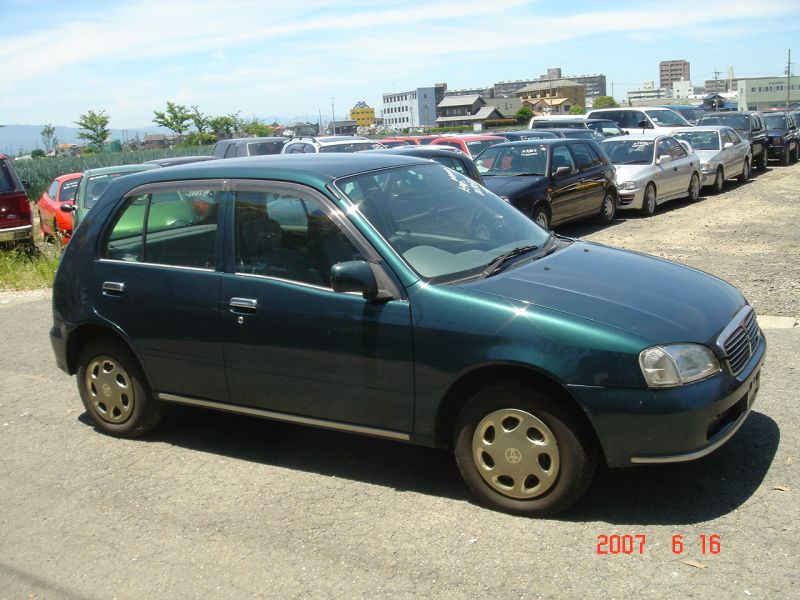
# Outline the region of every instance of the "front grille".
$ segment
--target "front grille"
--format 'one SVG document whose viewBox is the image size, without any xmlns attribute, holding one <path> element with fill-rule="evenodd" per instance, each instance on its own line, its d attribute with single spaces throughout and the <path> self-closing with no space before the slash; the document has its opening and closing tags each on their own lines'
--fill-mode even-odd
<svg viewBox="0 0 800 600">
<path fill-rule="evenodd" d="M 722 346 L 729 364 L 729 368 L 734 375 L 738 375 L 744 368 L 755 351 L 758 345 L 760 332 L 757 323 L 755 312 L 751 308 L 739 323 L 734 325 L 734 329 L 722 343 Z"/>
</svg>

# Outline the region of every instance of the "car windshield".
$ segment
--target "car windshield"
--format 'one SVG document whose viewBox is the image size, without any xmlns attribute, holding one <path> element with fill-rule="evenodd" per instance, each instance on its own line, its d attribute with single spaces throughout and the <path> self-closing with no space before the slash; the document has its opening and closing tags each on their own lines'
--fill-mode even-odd
<svg viewBox="0 0 800 600">
<path fill-rule="evenodd" d="M 680 132 L 672 134 L 676 139 L 688 141 L 694 150 L 720 150 L 720 143 L 719 134 L 715 131 L 695 131 L 691 132 Z"/>
<path fill-rule="evenodd" d="M 87 209 L 92 207 L 97 200 L 109 186 L 112 180 L 122 175 L 121 173 L 114 173 L 110 174 L 106 174 L 90 176 L 87 182 L 86 193 L 84 197 L 84 204 Z"/>
<path fill-rule="evenodd" d="M 655 110 L 647 111 L 647 115 L 657 126 L 691 126 L 680 114 L 668 109 L 664 109 L 662 110 Z"/>
<path fill-rule="evenodd" d="M 548 146 L 542 145 L 529 144 L 525 145 L 491 147 L 483 152 L 475 159 L 479 172 L 485 176 L 544 176 L 547 171 L 547 164 Z"/>
<path fill-rule="evenodd" d="M 586 121 L 589 128 L 601 134 L 605 137 L 611 137 L 624 134 L 624 132 L 615 122 L 608 120 L 610 121 L 595 121 L 597 122 Z"/>
<path fill-rule="evenodd" d="M 619 140 L 615 139 L 612 141 L 607 141 L 603 142 L 602 146 L 614 165 L 642 164 L 652 164 L 654 153 L 654 141 L 650 140 Z"/>
<path fill-rule="evenodd" d="M 514 249 L 535 246 L 543 249 L 550 235 L 516 209 L 472 180 L 438 164 L 426 164 L 400 167 L 346 177 L 336 181 L 336 186 L 419 276 L 433 283 L 452 282 L 479 276 L 501 255 Z"/>
<path fill-rule="evenodd" d="M 679 108 L 673 109 L 684 117 L 688 120 L 696 120 L 706 112 L 702 108 L 685 107 L 681 107 Z"/>
<path fill-rule="evenodd" d="M 766 114 L 765 117 L 766 123 L 768 128 L 773 129 L 787 129 L 786 120 L 786 116 L 781 114 Z"/>
<path fill-rule="evenodd" d="M 60 202 L 70 201 L 74 200 L 75 195 L 80 179 L 74 179 L 66 182 L 62 185 L 59 198 Z"/>
<path fill-rule="evenodd" d="M 466 141 L 465 143 L 469 152 L 472 157 L 474 157 L 481 153 L 485 149 L 496 144 L 503 142 L 505 140 L 498 140 L 490 139 L 488 140 L 480 140 Z"/>
<path fill-rule="evenodd" d="M 709 116 L 707 115 L 698 120 L 698 125 L 725 125 L 740 130 L 748 130 L 749 126 L 748 117 L 744 115 L 732 115 L 716 114 Z"/>
<path fill-rule="evenodd" d="M 587 124 L 583 121 L 552 120 L 554 121 L 534 121 L 534 128 L 568 128 L 587 129 Z"/>
<path fill-rule="evenodd" d="M 601 141 L 605 139 L 603 135 L 591 129 L 573 129 L 565 132 L 564 133 L 567 138 L 589 139 L 597 141 Z"/>
<path fill-rule="evenodd" d="M 380 143 L 364 141 L 365 142 L 353 142 L 323 146 L 320 147 L 319 152 L 322 153 L 349 153 L 381 148 L 383 147 Z"/>
</svg>

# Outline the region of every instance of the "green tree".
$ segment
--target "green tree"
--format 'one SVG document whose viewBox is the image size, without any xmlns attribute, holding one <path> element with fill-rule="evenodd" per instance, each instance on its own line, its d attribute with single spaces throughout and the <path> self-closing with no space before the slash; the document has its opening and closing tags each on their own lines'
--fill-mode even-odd
<svg viewBox="0 0 800 600">
<path fill-rule="evenodd" d="M 55 134 L 55 127 L 51 124 L 47 124 L 41 129 L 40 133 L 42 141 L 45 147 L 45 152 L 48 154 L 54 149 L 58 141 L 54 134 Z"/>
<path fill-rule="evenodd" d="M 573 115 L 580 115 L 584 114 L 584 109 L 582 106 L 578 105 L 573 105 L 569 110 L 568 114 Z"/>
<path fill-rule="evenodd" d="M 208 119 L 208 125 L 212 132 L 219 138 L 229 138 L 233 137 L 236 125 L 237 124 L 234 118 L 229 115 L 222 116 L 219 116 Z"/>
<path fill-rule="evenodd" d="M 110 135 L 110 129 L 108 128 L 109 118 L 105 111 L 97 111 L 89 110 L 87 113 L 80 115 L 78 120 L 74 122 L 79 128 L 83 130 L 78 132 L 77 137 L 84 140 L 90 145 L 99 149 Z"/>
<path fill-rule="evenodd" d="M 247 135 L 259 137 L 265 137 L 273 135 L 273 129 L 254 117 L 249 122 L 244 123 L 243 130 Z"/>
<path fill-rule="evenodd" d="M 45 151 L 44 151 L 40 149 L 36 149 L 31 152 L 31 158 L 34 159 L 44 158 L 46 156 Z"/>
<path fill-rule="evenodd" d="M 204 134 L 209 127 L 209 118 L 198 110 L 200 109 L 195 105 L 191 106 L 190 117 L 192 123 L 196 129 L 198 134 Z"/>
<path fill-rule="evenodd" d="M 615 108 L 619 106 L 612 96 L 598 96 L 594 101 L 592 107 L 596 109 L 605 108 Z"/>
<path fill-rule="evenodd" d="M 518 124 L 527 124 L 534 115 L 533 110 L 528 105 L 522 105 L 515 115 Z"/>
<path fill-rule="evenodd" d="M 167 101 L 165 111 L 153 111 L 154 117 L 153 122 L 168 129 L 173 132 L 178 136 L 180 142 L 183 133 L 189 129 L 189 123 L 192 119 L 192 115 L 189 111 L 186 106 Z"/>
</svg>

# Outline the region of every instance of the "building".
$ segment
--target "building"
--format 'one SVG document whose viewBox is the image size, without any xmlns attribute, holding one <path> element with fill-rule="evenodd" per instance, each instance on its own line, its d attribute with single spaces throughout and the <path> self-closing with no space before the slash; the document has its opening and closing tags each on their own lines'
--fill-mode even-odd
<svg viewBox="0 0 800 600">
<path fill-rule="evenodd" d="M 405 128 L 432 127 L 436 125 L 437 113 L 437 106 L 444 98 L 447 87 L 447 84 L 436 84 L 432 87 L 426 87 L 404 92 L 383 94 L 382 117 L 385 125 L 392 128 Z"/>
<path fill-rule="evenodd" d="M 738 110 L 761 110 L 768 108 L 785 107 L 787 103 L 792 104 L 800 102 L 800 76 L 789 77 L 783 76 L 769 77 L 741 78 L 737 80 L 738 96 Z"/>
<path fill-rule="evenodd" d="M 585 88 L 583 84 L 572 81 L 568 79 L 557 79 L 543 81 L 531 84 L 522 88 L 517 92 L 517 96 L 522 100 L 523 104 L 527 104 L 533 106 L 539 99 L 567 99 L 571 101 L 569 105 L 578 105 L 584 108 L 586 103 Z M 558 108 L 557 112 L 561 113 L 565 103 L 551 103 L 540 104 L 542 107 L 552 109 Z"/>
<path fill-rule="evenodd" d="M 342 121 L 331 121 L 328 126 L 328 130 L 331 135 L 356 135 L 359 124 L 354 120 L 346 120 Z"/>
<path fill-rule="evenodd" d="M 660 89 L 671 90 L 674 82 L 682 80 L 690 81 L 690 65 L 688 61 L 684 60 L 668 60 L 659 62 Z"/>
<path fill-rule="evenodd" d="M 469 126 L 482 125 L 489 120 L 505 118 L 496 106 L 487 106 L 486 101 L 478 95 L 470 95 L 468 96 L 453 96 L 445 97 L 437 107 L 437 125 L 442 127 L 453 126 Z"/>
<path fill-rule="evenodd" d="M 535 114 L 558 115 L 564 115 L 569 114 L 570 109 L 577 104 L 573 99 L 560 97 L 562 98 L 541 98 L 534 100 L 524 100 L 523 102 L 531 108 Z"/>
<path fill-rule="evenodd" d="M 360 126 L 369 126 L 375 123 L 375 110 L 364 102 L 360 100 L 350 111 L 350 120 L 355 121 Z"/>
<path fill-rule="evenodd" d="M 672 83 L 672 98 L 684 99 L 688 98 L 693 95 L 693 87 L 690 81 L 686 80 L 681 80 Z"/>
<path fill-rule="evenodd" d="M 444 94 L 445 97 L 452 96 L 457 96 L 478 95 L 484 98 L 494 98 L 494 86 L 486 88 L 460 89 L 456 90 L 446 90 Z"/>
<path fill-rule="evenodd" d="M 650 80 L 651 81 L 645 81 L 642 88 L 638 90 L 630 90 L 628 93 L 628 101 L 631 106 L 645 104 L 650 100 L 670 97 L 666 90 L 663 88 L 655 88 L 654 81 Z"/>
<path fill-rule="evenodd" d="M 516 118 L 516 114 L 520 109 L 522 105 L 522 100 L 516 96 L 511 98 L 492 98 L 490 104 L 496 107 L 501 114 L 506 118 Z"/>
<path fill-rule="evenodd" d="M 713 79 L 711 80 L 705 80 L 703 90 L 704 94 L 719 93 L 737 92 L 737 79 Z"/>
<path fill-rule="evenodd" d="M 606 76 L 602 74 L 573 76 L 562 77 L 560 68 L 550 68 L 546 74 L 541 75 L 536 79 L 525 80 L 503 81 L 495 83 L 493 87 L 493 95 L 483 97 L 500 98 L 504 98 L 517 97 L 518 93 L 521 89 L 534 84 L 554 80 L 568 80 L 584 85 L 584 90 L 586 102 L 593 101 L 594 98 L 607 95 Z"/>
</svg>

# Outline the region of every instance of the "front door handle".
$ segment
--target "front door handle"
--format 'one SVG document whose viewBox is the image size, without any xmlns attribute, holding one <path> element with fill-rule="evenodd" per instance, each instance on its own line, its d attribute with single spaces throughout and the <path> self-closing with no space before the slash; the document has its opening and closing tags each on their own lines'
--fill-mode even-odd
<svg viewBox="0 0 800 600">
<path fill-rule="evenodd" d="M 249 312 L 255 312 L 257 309 L 258 303 L 256 299 L 234 297 L 229 300 L 229 305 L 232 309 Z"/>
<path fill-rule="evenodd" d="M 105 281 L 102 285 L 103 294 L 108 295 L 121 296 L 124 292 L 125 285 L 124 282 Z"/>
</svg>

